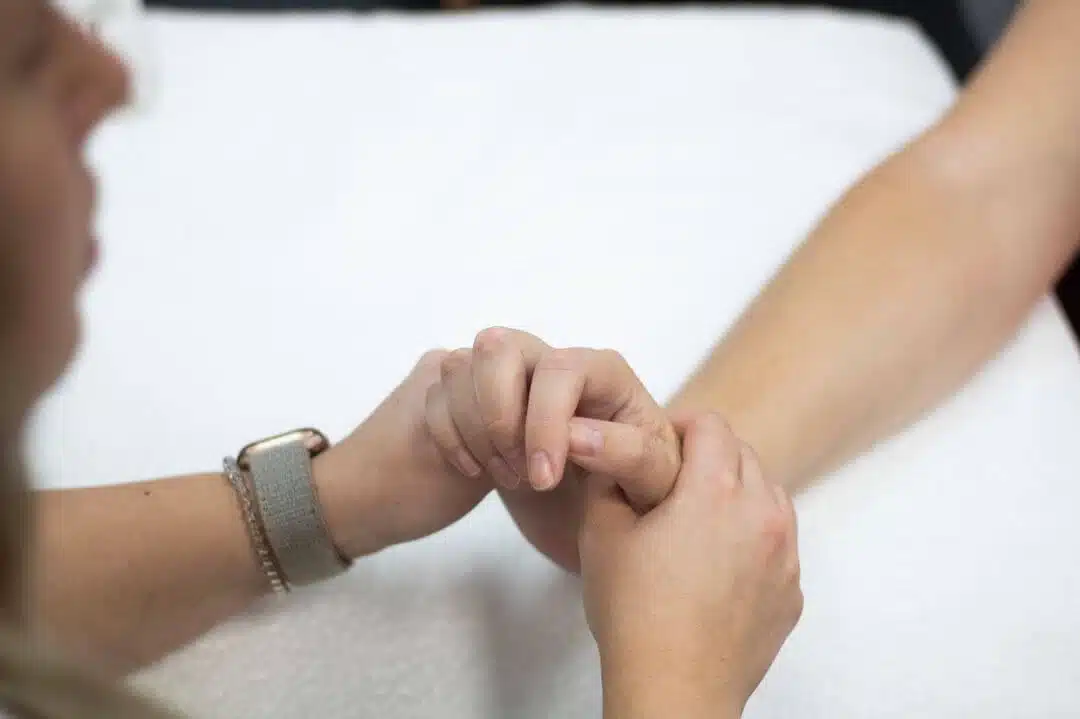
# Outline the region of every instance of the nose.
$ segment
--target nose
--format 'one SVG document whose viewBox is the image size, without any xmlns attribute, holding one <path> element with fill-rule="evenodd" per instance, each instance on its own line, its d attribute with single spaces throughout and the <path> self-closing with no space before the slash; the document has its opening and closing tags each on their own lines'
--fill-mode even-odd
<svg viewBox="0 0 1080 719">
<path fill-rule="evenodd" d="M 65 18 L 64 32 L 72 34 L 70 47 L 72 48 L 68 80 L 65 84 L 65 99 L 68 108 L 73 138 L 79 146 L 83 145 L 95 128 L 114 111 L 129 102 L 130 78 L 128 70 L 123 61 L 100 40 Z"/>
</svg>

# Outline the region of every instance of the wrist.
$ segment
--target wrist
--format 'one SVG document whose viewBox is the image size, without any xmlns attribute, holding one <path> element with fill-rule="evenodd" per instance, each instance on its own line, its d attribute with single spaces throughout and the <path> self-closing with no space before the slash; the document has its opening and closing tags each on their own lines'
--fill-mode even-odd
<svg viewBox="0 0 1080 719">
<path fill-rule="evenodd" d="M 663 660 L 646 665 L 634 659 L 625 662 L 615 661 L 605 658 L 602 663 L 604 719 L 664 719 L 675 716 L 685 719 L 740 719 L 746 700 L 731 690 L 730 684 L 704 674 L 699 670 L 681 671 L 677 664 Z M 660 653 L 649 653 L 661 657 Z"/>
<path fill-rule="evenodd" d="M 374 479 L 381 470 L 381 466 L 375 455 L 364 446 L 358 432 L 314 459 L 312 465 L 312 475 L 321 509 L 330 537 L 338 551 L 351 559 L 357 559 L 380 551 L 393 543 L 384 537 L 376 521 L 378 515 L 375 510 Z"/>
</svg>

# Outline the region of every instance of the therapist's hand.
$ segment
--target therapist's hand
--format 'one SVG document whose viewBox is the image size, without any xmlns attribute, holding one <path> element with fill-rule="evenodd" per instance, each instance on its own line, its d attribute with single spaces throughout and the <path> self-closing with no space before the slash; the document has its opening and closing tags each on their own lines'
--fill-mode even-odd
<svg viewBox="0 0 1080 719">
<path fill-rule="evenodd" d="M 503 328 L 490 328 L 478 334 L 471 349 L 457 350 L 442 362 L 442 381 L 428 392 L 427 428 L 447 460 L 465 476 L 496 483 L 504 501 L 523 533 L 539 550 L 567 569 L 578 570 L 577 534 L 581 515 L 581 481 L 586 471 L 595 469 L 602 455 L 620 457 L 620 465 L 614 473 L 631 502 L 642 512 L 659 503 L 671 490 L 679 465 L 679 443 L 670 421 L 622 357 L 609 350 L 552 348 L 532 334 Z M 607 433 L 598 432 L 585 423 L 570 422 L 575 417 L 612 422 Z"/>
<path fill-rule="evenodd" d="M 613 481 L 594 474 L 587 482 L 580 550 L 587 616 L 602 656 L 606 719 L 653 716 L 738 718 L 799 618 L 803 608 L 794 509 L 784 490 L 766 481 L 754 453 L 733 435 L 720 417 L 710 413 L 686 423 L 681 472 L 669 497 L 644 517 L 633 509 Z"/>
<path fill-rule="evenodd" d="M 429 389 L 439 384 L 441 363 L 448 354 L 444 351 L 433 351 L 423 356 L 409 375 L 351 435 L 315 460 L 313 472 L 320 500 L 330 533 L 341 551 L 352 557 L 365 556 L 389 546 L 424 537 L 445 528 L 470 512 L 490 491 L 491 487 L 462 476 L 455 468 L 445 462 L 425 427 L 425 404 Z"/>
</svg>

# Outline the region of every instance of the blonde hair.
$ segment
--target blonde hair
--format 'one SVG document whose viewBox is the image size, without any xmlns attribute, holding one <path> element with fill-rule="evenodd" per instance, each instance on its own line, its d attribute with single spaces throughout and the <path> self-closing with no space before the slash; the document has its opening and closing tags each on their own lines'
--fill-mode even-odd
<svg viewBox="0 0 1080 719">
<path fill-rule="evenodd" d="M 0 436 L 0 709 L 26 719 L 176 719 L 176 715 L 154 706 L 147 701 L 53 655 L 31 641 L 25 632 L 27 609 L 27 567 L 32 537 L 30 522 L 32 497 L 26 481 L 16 438 Z"/>
</svg>

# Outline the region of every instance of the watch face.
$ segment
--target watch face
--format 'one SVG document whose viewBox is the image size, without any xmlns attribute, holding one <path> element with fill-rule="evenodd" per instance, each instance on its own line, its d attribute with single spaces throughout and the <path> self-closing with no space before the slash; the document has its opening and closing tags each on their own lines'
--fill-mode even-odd
<svg viewBox="0 0 1080 719">
<path fill-rule="evenodd" d="M 240 451 L 237 462 L 240 467 L 245 470 L 250 470 L 250 456 L 277 446 L 298 443 L 302 443 L 311 456 L 317 456 L 329 448 L 330 444 L 325 435 L 313 428 L 305 428 L 288 432 L 249 444 Z"/>
</svg>

